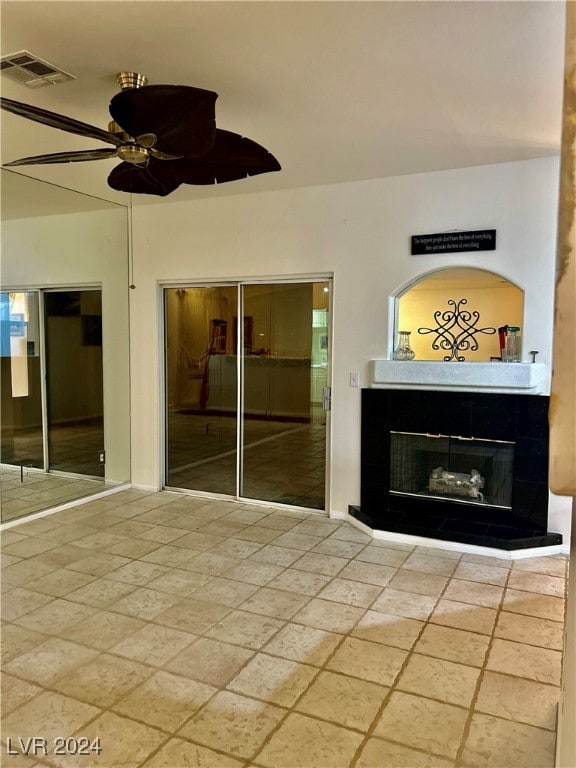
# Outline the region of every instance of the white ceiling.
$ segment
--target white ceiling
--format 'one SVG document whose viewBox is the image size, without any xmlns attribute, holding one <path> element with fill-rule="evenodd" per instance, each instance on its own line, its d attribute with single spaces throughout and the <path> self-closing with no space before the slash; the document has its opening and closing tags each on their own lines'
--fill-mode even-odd
<svg viewBox="0 0 576 768">
<path fill-rule="evenodd" d="M 301 187 L 542 157 L 559 153 L 563 62 L 564 3 L 552 0 L 387 2 L 358 0 L 245 1 L 100 0 L 8 0 L 2 2 L 2 56 L 24 49 L 77 76 L 75 81 L 35 91 L 1 77 L 2 95 L 107 128 L 109 99 L 118 91 L 114 74 L 122 69 L 145 73 L 151 82 L 192 85 L 217 91 L 217 126 L 251 137 L 271 151 L 282 165 L 282 171 L 213 187 L 183 186 L 167 198 L 136 196 L 134 202 L 177 201 L 207 196 Z M 2 112 L 2 163 L 27 155 L 107 146 Z M 116 160 L 19 168 L 24 174 L 125 204 L 128 196 L 109 189 L 105 180 Z"/>
</svg>

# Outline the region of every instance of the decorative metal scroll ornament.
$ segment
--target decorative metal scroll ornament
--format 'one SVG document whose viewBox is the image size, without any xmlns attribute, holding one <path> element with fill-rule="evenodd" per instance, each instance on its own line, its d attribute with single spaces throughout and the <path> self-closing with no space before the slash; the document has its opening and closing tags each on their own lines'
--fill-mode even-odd
<svg viewBox="0 0 576 768">
<path fill-rule="evenodd" d="M 447 362 L 455 360 L 461 362 L 466 360 L 462 353 L 468 351 L 476 351 L 478 347 L 477 334 L 494 335 L 497 329 L 493 327 L 478 328 L 477 324 L 480 318 L 479 312 L 462 309 L 463 305 L 467 305 L 467 299 L 462 298 L 458 301 L 448 299 L 448 305 L 453 307 L 453 310 L 438 310 L 434 312 L 434 320 L 437 324 L 435 328 L 418 327 L 418 333 L 422 335 L 429 334 L 435 334 L 432 344 L 432 350 L 442 350 L 451 353 L 444 356 L 443 360 Z"/>
</svg>

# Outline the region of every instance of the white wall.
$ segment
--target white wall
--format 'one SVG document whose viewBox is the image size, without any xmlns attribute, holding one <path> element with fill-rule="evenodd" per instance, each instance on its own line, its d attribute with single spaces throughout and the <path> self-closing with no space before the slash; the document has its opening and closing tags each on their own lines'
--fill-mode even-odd
<svg viewBox="0 0 576 768">
<path fill-rule="evenodd" d="M 136 290 L 131 292 L 131 326 L 133 462 L 132 482 L 155 487 L 160 483 L 158 281 L 192 280 L 334 274 L 333 315 L 333 406 L 331 429 L 331 512 L 347 512 L 348 505 L 360 502 L 360 389 L 349 388 L 349 372 L 361 371 L 361 384 L 367 381 L 367 362 L 372 358 L 389 356 L 393 345 L 390 317 L 390 296 L 421 273 L 445 266 L 477 266 L 499 273 L 525 290 L 524 349 L 539 349 L 538 361 L 551 365 L 558 170 L 558 159 L 546 159 L 276 192 L 213 198 L 194 202 L 136 206 L 133 219 Z M 497 248 L 495 252 L 410 256 L 410 235 L 454 230 L 497 229 Z M 567 532 L 568 516 L 561 513 L 562 521 L 555 529 Z"/>
<path fill-rule="evenodd" d="M 125 207 L 116 206 L 112 209 L 2 221 L 2 289 L 51 287 L 66 288 L 90 285 L 102 287 L 102 305 L 104 420 L 106 459 L 106 481 L 123 482 L 130 480 L 130 455 L 129 358 L 127 234 L 127 220 Z"/>
</svg>

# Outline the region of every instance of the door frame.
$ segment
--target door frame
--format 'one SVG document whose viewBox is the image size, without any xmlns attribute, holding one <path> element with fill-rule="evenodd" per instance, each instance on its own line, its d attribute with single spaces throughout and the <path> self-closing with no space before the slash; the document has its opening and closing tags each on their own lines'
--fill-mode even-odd
<svg viewBox="0 0 576 768">
<path fill-rule="evenodd" d="M 332 388 L 333 362 L 333 296 L 334 276 L 333 272 L 292 275 L 222 278 L 165 280 L 157 282 L 159 389 L 159 467 L 160 489 L 179 492 L 203 498 L 233 501 L 266 507 L 283 508 L 290 510 L 299 509 L 330 516 L 331 462 L 331 408 L 326 410 L 325 461 L 324 474 L 325 486 L 323 510 L 273 502 L 239 496 L 242 447 L 242 405 L 244 368 L 240 354 L 237 369 L 237 414 L 236 447 L 237 454 L 236 467 L 236 491 L 234 495 L 222 494 L 198 490 L 177 489 L 167 485 L 167 411 L 168 407 L 166 381 L 167 377 L 166 310 L 165 298 L 167 289 L 210 287 L 236 287 L 238 299 L 238 318 L 243 316 L 242 287 L 252 285 L 309 283 L 326 282 L 329 286 L 328 309 L 328 348 L 327 387 Z M 242 349 L 242 323 L 237 324 L 236 343 L 238 351 Z"/>
</svg>

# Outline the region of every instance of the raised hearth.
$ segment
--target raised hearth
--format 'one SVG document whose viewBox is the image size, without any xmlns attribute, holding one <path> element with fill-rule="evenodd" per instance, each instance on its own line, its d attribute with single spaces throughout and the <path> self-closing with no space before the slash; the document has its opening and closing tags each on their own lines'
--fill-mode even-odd
<svg viewBox="0 0 576 768">
<path fill-rule="evenodd" d="M 548 396 L 543 396 L 462 391 L 452 392 L 371 388 L 362 390 L 361 485 L 361 504 L 350 508 L 350 514 L 374 529 L 509 550 L 562 544 L 562 534 L 548 532 Z"/>
</svg>

